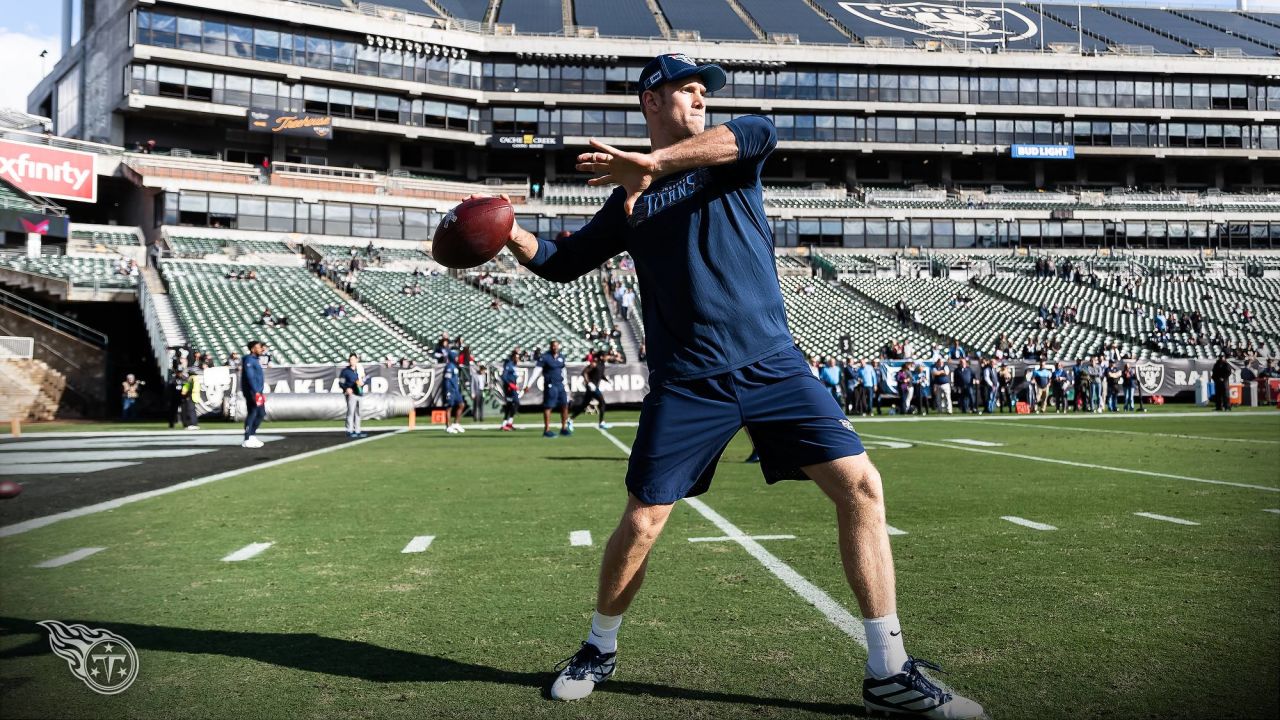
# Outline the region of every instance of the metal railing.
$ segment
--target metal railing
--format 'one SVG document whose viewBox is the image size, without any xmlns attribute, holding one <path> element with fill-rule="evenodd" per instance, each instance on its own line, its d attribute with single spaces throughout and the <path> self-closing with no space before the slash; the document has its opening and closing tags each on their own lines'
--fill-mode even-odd
<svg viewBox="0 0 1280 720">
<path fill-rule="evenodd" d="M 104 348 L 108 346 L 108 336 L 67 317 L 36 304 L 0 288 L 0 306 L 8 308 L 88 343 Z"/>
</svg>

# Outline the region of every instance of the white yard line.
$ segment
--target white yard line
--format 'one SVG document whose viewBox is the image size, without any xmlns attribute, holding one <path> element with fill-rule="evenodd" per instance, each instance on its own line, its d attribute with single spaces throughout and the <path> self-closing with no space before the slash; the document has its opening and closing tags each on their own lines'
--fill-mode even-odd
<svg viewBox="0 0 1280 720">
<path fill-rule="evenodd" d="M 423 552 L 429 548 L 436 536 L 415 536 L 401 551 L 402 554 L 417 553 Z"/>
<path fill-rule="evenodd" d="M 891 525 L 887 525 L 887 531 L 890 536 L 903 536 L 908 534 L 907 532 L 897 528 Z"/>
<path fill-rule="evenodd" d="M 1000 447 L 1004 445 L 1004 443 L 984 441 L 980 440 L 964 438 L 949 438 L 943 440 L 946 442 L 978 447 Z"/>
<path fill-rule="evenodd" d="M 1135 512 L 1134 515 L 1151 519 L 1178 524 L 1192 526 L 1197 526 L 1201 524 L 1199 523 L 1179 518 L 1152 513 L 1146 512 Z"/>
<path fill-rule="evenodd" d="M 36 565 L 33 567 L 40 568 L 53 568 L 63 566 L 72 563 L 90 556 L 106 549 L 102 547 L 91 547 L 89 548 L 82 548 L 67 554 L 47 560 Z"/>
<path fill-rule="evenodd" d="M 407 428 L 335 445 L 196 479 L 83 507 L 0 527 L 0 538 L 23 533 L 61 521 L 115 509 L 128 504 L 269 468 L 356 446 L 406 432 Z"/>
<path fill-rule="evenodd" d="M 1280 492 L 1280 487 L 1272 487 L 1163 473 L 1128 468 L 1100 465 L 988 449 L 960 446 L 946 443 L 862 434 L 866 438 L 912 443 L 927 446 L 946 448 L 959 451 L 987 454 L 1033 461 L 1121 473 L 1169 479 L 1271 492 Z"/>
<path fill-rule="evenodd" d="M 697 498 L 685 498 L 684 501 L 736 542 L 795 593 L 819 610 L 834 625 L 865 649 L 867 645 L 864 629 L 860 620 L 826 593 L 767 550 L 760 544 Z M 599 430 L 607 439 L 629 456 L 632 449 L 607 431 Z"/>
<path fill-rule="evenodd" d="M 1002 516 L 1001 519 L 1017 525 L 1040 531 L 1049 531 L 1058 529 L 1054 526 L 1038 522 L 1015 516 Z"/>
<path fill-rule="evenodd" d="M 586 530 L 578 530 L 576 531 L 572 531 L 569 536 L 570 545 L 575 547 L 580 546 L 591 546 L 593 542 L 592 537 L 590 532 Z"/>
<path fill-rule="evenodd" d="M 1271 509 L 1264 509 L 1264 512 L 1266 512 L 1274 514 L 1280 514 L 1280 508 L 1273 508 Z"/>
<path fill-rule="evenodd" d="M 237 562 L 246 560 L 254 557 L 260 554 L 274 544 L 273 542 L 265 542 L 263 543 L 252 543 L 229 554 L 221 559 L 223 562 Z"/>
<path fill-rule="evenodd" d="M 716 537 L 694 537 L 688 538 L 688 542 L 725 542 L 732 541 L 736 542 L 739 538 L 734 536 L 718 536 Z M 796 539 L 795 535 L 763 535 L 749 536 L 748 539 L 760 541 L 763 540 L 791 540 Z"/>
<path fill-rule="evenodd" d="M 990 424 L 1020 427 L 1029 427 L 1080 432 L 1135 435 L 1198 440 L 1244 443 L 1275 444 L 1280 445 L 1280 440 L 1234 438 L 1181 434 L 1111 429 L 1068 427 L 1064 425 L 1051 425 L 1029 422 L 1014 422 L 994 420 L 983 420 L 973 419 L 972 421 Z"/>
</svg>

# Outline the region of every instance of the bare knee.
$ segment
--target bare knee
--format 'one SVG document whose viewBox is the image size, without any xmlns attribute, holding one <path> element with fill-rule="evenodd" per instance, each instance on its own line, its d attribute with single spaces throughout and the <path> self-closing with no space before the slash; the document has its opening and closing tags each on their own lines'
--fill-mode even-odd
<svg viewBox="0 0 1280 720">
<path fill-rule="evenodd" d="M 880 473 L 865 455 L 861 455 L 840 460 L 829 464 L 808 469 L 810 476 L 819 483 L 825 493 L 839 506 L 853 508 L 861 513 L 878 508 L 882 512 L 884 499 Z"/>
<path fill-rule="evenodd" d="M 630 547 L 647 549 L 652 546 L 660 535 L 670 511 L 671 505 L 649 505 L 633 502 L 628 505 L 616 531 L 616 536 Z"/>
</svg>

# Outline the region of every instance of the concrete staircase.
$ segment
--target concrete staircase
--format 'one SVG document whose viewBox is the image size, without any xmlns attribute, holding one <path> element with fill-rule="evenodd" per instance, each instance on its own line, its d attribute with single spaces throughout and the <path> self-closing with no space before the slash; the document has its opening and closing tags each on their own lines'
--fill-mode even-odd
<svg viewBox="0 0 1280 720">
<path fill-rule="evenodd" d="M 188 338 L 178 318 L 164 283 L 157 270 L 151 267 L 145 267 L 142 271 L 142 276 L 138 291 L 144 321 L 151 343 L 152 350 L 157 362 L 161 377 L 166 377 L 170 364 L 170 348 L 187 347 Z"/>
<path fill-rule="evenodd" d="M 55 419 L 66 387 L 66 378 L 41 360 L 27 359 L 0 359 L 0 420 L 46 421 Z"/>
<path fill-rule="evenodd" d="M 765 41 L 768 39 L 767 34 L 762 27 L 737 0 L 724 0 L 731 8 L 748 27 L 755 36 L 758 41 Z"/>
</svg>

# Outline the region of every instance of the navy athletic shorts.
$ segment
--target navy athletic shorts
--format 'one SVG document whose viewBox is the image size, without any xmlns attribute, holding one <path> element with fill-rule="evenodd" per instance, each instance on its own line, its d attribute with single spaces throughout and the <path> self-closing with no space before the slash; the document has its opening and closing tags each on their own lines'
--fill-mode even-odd
<svg viewBox="0 0 1280 720">
<path fill-rule="evenodd" d="M 463 396 L 458 385 L 454 382 L 445 381 L 444 385 L 445 407 L 452 408 L 465 403 Z"/>
<path fill-rule="evenodd" d="M 546 384 L 544 392 L 543 409 L 554 409 L 568 405 L 568 398 L 563 383 L 557 383 L 555 384 Z"/>
<path fill-rule="evenodd" d="M 670 382 L 651 389 L 644 402 L 626 479 L 627 489 L 644 503 L 667 504 L 708 491 L 721 453 L 740 428 L 745 426 L 760 456 L 762 473 L 769 484 L 785 479 L 808 479 L 799 468 L 865 452 L 859 437 L 828 390 L 813 376 L 801 352 L 793 347 L 731 372 L 706 378 Z"/>
</svg>

